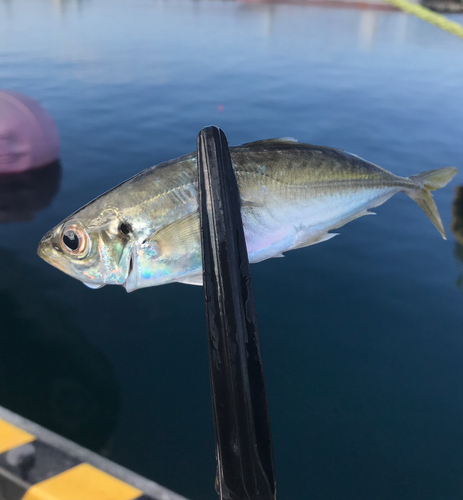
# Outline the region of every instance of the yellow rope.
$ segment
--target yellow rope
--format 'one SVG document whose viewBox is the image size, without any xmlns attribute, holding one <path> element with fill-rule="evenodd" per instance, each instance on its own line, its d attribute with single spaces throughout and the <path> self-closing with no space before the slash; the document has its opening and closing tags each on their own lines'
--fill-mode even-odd
<svg viewBox="0 0 463 500">
<path fill-rule="evenodd" d="M 448 32 L 461 38 L 463 38 L 463 26 L 455 22 L 449 20 L 443 16 L 434 12 L 429 9 L 418 4 L 413 3 L 407 0 L 383 0 L 388 3 L 410 14 L 417 16 L 423 20 L 435 25 Z"/>
</svg>

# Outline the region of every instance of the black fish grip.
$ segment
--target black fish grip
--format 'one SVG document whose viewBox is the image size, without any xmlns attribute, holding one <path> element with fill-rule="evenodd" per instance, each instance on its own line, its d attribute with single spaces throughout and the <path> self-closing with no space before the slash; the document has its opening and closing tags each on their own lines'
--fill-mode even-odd
<svg viewBox="0 0 463 500">
<path fill-rule="evenodd" d="M 217 473 L 216 487 L 221 500 L 275 500 L 276 494 L 273 449 L 267 399 L 252 283 L 241 215 L 239 191 L 225 134 L 216 126 L 205 127 L 199 134 L 197 142 L 199 194 L 199 204 L 203 266 L 204 291 L 208 339 L 212 401 L 216 443 Z"/>
</svg>

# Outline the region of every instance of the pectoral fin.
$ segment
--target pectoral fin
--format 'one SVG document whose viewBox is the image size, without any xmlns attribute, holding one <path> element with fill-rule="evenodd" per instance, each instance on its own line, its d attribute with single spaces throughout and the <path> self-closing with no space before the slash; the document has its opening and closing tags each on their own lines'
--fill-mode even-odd
<svg viewBox="0 0 463 500">
<path fill-rule="evenodd" d="M 200 228 L 198 211 L 172 223 L 157 231 L 142 244 L 142 249 L 150 245 L 156 245 L 161 256 L 173 252 L 180 254 L 191 251 L 191 249 L 196 248 L 199 242 L 199 234 Z"/>
</svg>

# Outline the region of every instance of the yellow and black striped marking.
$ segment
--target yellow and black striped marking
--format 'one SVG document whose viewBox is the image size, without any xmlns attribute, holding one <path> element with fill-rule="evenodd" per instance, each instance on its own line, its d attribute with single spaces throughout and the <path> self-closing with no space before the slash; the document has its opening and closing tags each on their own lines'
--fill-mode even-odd
<svg viewBox="0 0 463 500">
<path fill-rule="evenodd" d="M 140 489 L 78 458 L 58 447 L 56 443 L 50 444 L 0 417 L 0 500 L 160 500 L 160 498 L 145 493 Z M 166 489 L 161 498 L 176 500 L 182 498 Z"/>
</svg>

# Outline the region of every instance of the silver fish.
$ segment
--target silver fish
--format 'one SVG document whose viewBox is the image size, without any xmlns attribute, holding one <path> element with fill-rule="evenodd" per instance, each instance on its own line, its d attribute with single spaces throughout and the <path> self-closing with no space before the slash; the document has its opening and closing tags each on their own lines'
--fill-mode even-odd
<svg viewBox="0 0 463 500">
<path fill-rule="evenodd" d="M 282 255 L 286 251 L 325 241 L 337 234 L 329 232 L 359 217 L 370 214 L 369 209 L 380 205 L 398 192 L 406 192 L 423 210 L 445 239 L 444 229 L 430 191 L 443 187 L 454 177 L 458 169 L 451 167 L 426 172 L 406 178 L 399 177 L 355 155 L 337 149 L 300 143 L 286 139 L 271 139 L 229 148 L 240 191 L 243 222 L 250 263 Z M 49 263 L 94 289 L 110 284 L 124 285 L 128 292 L 141 288 L 175 282 L 202 284 L 202 271 L 197 192 L 197 171 L 196 152 L 147 169 L 92 201 L 59 224 L 45 235 L 39 245 L 38 254 Z"/>
</svg>

